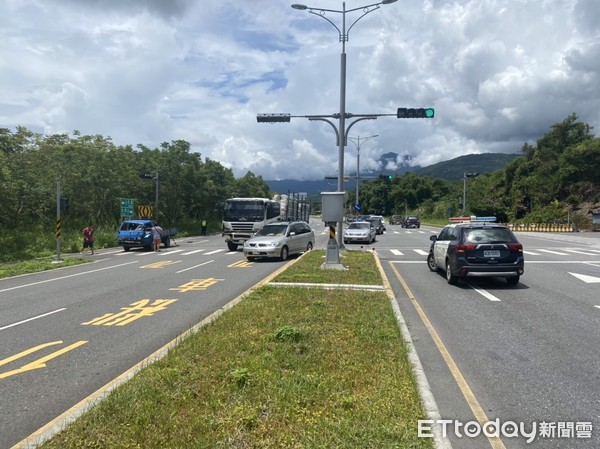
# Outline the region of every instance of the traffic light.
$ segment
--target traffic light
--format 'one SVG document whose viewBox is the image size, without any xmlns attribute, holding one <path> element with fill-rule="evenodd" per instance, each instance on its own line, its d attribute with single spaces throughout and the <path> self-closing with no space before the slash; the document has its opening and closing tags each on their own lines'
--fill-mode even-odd
<svg viewBox="0 0 600 449">
<path fill-rule="evenodd" d="M 433 108 L 397 108 L 397 118 L 434 118 L 435 113 Z"/>
<path fill-rule="evenodd" d="M 286 122 L 290 122 L 291 119 L 291 115 L 286 113 L 279 114 L 257 114 L 257 123 L 271 123 Z"/>
</svg>

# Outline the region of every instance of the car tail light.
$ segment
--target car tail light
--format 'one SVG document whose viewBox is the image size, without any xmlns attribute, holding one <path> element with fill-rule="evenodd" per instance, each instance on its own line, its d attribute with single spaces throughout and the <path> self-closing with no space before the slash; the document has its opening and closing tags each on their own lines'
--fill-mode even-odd
<svg viewBox="0 0 600 449">
<path fill-rule="evenodd" d="M 510 243 L 509 242 L 508 247 L 511 251 L 521 252 L 521 253 L 523 252 L 523 248 L 522 244 L 518 243 Z"/>
<path fill-rule="evenodd" d="M 457 245 L 456 248 L 456 252 L 459 253 L 463 253 L 466 251 L 472 251 L 476 249 L 477 245 L 473 244 L 469 244 L 467 245 Z"/>
</svg>

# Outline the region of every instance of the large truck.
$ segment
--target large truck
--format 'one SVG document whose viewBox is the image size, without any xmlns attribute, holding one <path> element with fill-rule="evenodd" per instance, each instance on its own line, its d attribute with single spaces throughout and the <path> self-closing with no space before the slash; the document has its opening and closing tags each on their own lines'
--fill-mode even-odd
<svg viewBox="0 0 600 449">
<path fill-rule="evenodd" d="M 294 220 L 300 220 L 308 222 L 310 212 L 306 197 L 298 194 L 290 194 L 286 195 L 275 195 L 273 199 L 263 198 L 230 198 L 223 203 L 222 234 L 230 251 L 234 251 L 247 240 L 251 238 L 254 234 L 267 224 L 279 221 Z"/>
<path fill-rule="evenodd" d="M 155 225 L 154 221 L 150 219 L 134 219 L 123 221 L 120 226 L 117 232 L 117 239 L 118 245 L 123 246 L 125 253 L 134 247 L 141 247 L 148 251 L 152 250 L 153 241 L 152 234 L 152 229 Z M 169 247 L 171 238 L 174 238 L 177 232 L 176 228 L 163 228 L 161 235 L 162 243 L 166 249 Z"/>
</svg>

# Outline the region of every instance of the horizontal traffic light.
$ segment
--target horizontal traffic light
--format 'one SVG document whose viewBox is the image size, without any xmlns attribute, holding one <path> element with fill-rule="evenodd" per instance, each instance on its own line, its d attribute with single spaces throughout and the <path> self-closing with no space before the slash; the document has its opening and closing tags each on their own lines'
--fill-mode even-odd
<svg viewBox="0 0 600 449">
<path fill-rule="evenodd" d="M 276 114 L 257 114 L 257 123 L 270 123 L 287 122 L 291 122 L 291 115 L 286 113 Z"/>
<path fill-rule="evenodd" d="M 397 108 L 397 118 L 433 118 L 435 113 L 433 108 Z"/>
</svg>

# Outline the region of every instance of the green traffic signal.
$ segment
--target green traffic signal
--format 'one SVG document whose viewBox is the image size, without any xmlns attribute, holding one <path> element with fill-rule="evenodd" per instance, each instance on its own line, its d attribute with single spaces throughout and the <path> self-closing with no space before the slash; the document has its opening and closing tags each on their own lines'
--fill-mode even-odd
<svg viewBox="0 0 600 449">
<path fill-rule="evenodd" d="M 397 118 L 433 118 L 435 114 L 434 108 L 397 108 Z"/>
</svg>

